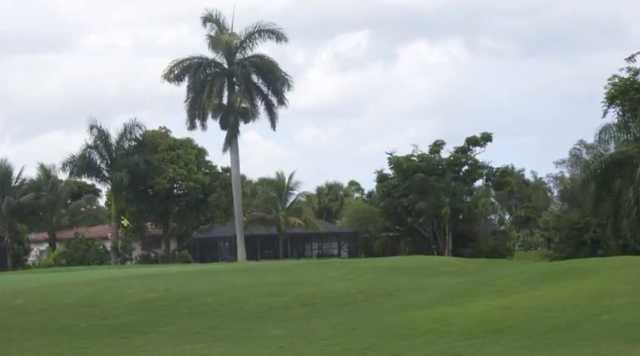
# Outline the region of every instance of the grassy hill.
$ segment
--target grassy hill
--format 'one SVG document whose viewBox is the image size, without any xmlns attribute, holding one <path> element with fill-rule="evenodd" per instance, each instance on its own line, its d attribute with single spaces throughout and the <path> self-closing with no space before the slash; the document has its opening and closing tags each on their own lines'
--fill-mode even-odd
<svg viewBox="0 0 640 356">
<path fill-rule="evenodd" d="M 581 260 L 554 263 L 493 260 L 472 260 L 426 257 L 401 258 L 175 266 L 43 270 L 0 274 L 0 355 L 413 355 L 640 355 L 640 259 L 631 257 Z"/>
</svg>

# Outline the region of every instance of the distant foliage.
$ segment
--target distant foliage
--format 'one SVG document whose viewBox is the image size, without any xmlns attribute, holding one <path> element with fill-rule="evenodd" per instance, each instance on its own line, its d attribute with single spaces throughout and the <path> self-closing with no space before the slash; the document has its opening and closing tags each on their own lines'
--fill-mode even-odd
<svg viewBox="0 0 640 356">
<path fill-rule="evenodd" d="M 640 70 L 633 56 L 628 58 L 628 65 L 608 80 L 603 101 L 603 117 L 610 120 L 601 127 L 593 141 L 580 140 L 570 150 L 567 158 L 556 162 L 560 172 L 550 177 L 556 196 L 556 203 L 546 214 L 541 232 L 550 245 L 552 258 L 557 259 L 628 254 L 640 254 Z"/>
<path fill-rule="evenodd" d="M 93 240 L 84 238 L 80 234 L 72 239 L 63 243 L 62 249 L 57 250 L 49 255 L 45 260 L 44 266 L 80 266 L 105 265 L 110 263 L 110 258 L 109 251 L 101 244 Z"/>
<path fill-rule="evenodd" d="M 189 264 L 194 262 L 192 257 L 190 253 L 186 250 L 182 250 L 180 251 L 175 251 L 171 253 L 167 254 L 158 253 L 154 252 L 145 252 L 138 256 L 136 263 L 141 264 Z"/>
</svg>

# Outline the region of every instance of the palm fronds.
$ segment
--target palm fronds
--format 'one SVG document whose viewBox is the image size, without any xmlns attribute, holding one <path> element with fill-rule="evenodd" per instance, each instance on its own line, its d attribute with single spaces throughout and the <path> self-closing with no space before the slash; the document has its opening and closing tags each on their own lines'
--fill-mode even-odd
<svg viewBox="0 0 640 356">
<path fill-rule="evenodd" d="M 278 108 L 287 106 L 287 93 L 292 87 L 292 79 L 279 65 L 275 60 L 263 54 L 253 53 L 259 45 L 267 42 L 286 43 L 288 39 L 285 33 L 277 25 L 266 22 L 259 22 L 249 26 L 238 33 L 234 32 L 226 18 L 218 10 L 207 10 L 201 18 L 201 23 L 207 32 L 206 37 L 207 44 L 212 56 L 190 56 L 172 61 L 162 74 L 162 78 L 169 83 L 179 85 L 186 82 L 185 106 L 187 115 L 187 128 L 191 130 L 198 128 L 206 130 L 208 118 L 218 122 L 220 129 L 226 132 L 222 151 L 227 151 L 232 143 L 240 133 L 240 126 L 257 120 L 261 113 L 265 114 L 272 129 L 276 129 L 278 121 Z"/>
</svg>

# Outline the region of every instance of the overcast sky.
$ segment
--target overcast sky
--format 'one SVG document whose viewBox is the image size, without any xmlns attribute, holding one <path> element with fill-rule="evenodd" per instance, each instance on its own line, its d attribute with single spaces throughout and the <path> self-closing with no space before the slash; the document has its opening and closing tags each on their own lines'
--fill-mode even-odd
<svg viewBox="0 0 640 356">
<path fill-rule="evenodd" d="M 85 140 L 88 117 L 94 117 L 115 130 L 127 118 L 137 117 L 150 128 L 166 126 L 179 136 L 189 136 L 208 149 L 215 164 L 228 165 L 228 156 L 221 153 L 223 134 L 212 124 L 208 132 L 188 132 L 185 126 L 184 89 L 161 82 L 161 71 L 174 58 L 207 52 L 199 17 L 205 8 L 217 8 L 230 15 L 236 3 L 236 27 L 258 20 L 274 21 L 285 29 L 291 39 L 289 45 L 261 49 L 275 57 L 296 81 L 289 108 L 283 111 L 277 132 L 271 132 L 265 119 L 241 129 L 241 171 L 251 177 L 272 174 L 276 169 L 295 170 L 307 189 L 328 180 L 356 179 L 372 188 L 375 170 L 385 167 L 385 152 L 409 152 L 414 144 L 426 148 L 434 139 L 443 138 L 451 145 L 460 144 L 464 137 L 483 131 L 494 132 L 494 141 L 483 157 L 497 165 L 510 163 L 545 174 L 554 171 L 553 161 L 564 156 L 576 139 L 590 138 L 601 123 L 601 97 L 606 78 L 624 64 L 623 58 L 640 47 L 640 3 L 636 0 L 589 1 L 501 0 L 360 0 L 301 0 L 171 1 L 149 0 L 97 1 L 63 0 L 1 0 L 0 5 L 0 65 L 3 70 L 0 92 L 0 155 L 32 172 L 37 162 L 58 163 Z"/>
</svg>

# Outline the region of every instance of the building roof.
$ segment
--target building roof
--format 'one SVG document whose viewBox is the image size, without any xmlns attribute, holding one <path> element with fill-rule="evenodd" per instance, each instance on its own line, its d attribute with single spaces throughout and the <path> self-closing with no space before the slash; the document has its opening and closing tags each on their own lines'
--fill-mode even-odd
<svg viewBox="0 0 640 356">
<path fill-rule="evenodd" d="M 107 240 L 111 239 L 112 229 L 111 225 L 105 224 L 86 227 L 77 227 L 61 230 L 56 232 L 56 237 L 57 241 L 63 241 L 73 239 L 77 234 L 85 238 L 95 240 Z M 48 241 L 48 236 L 47 232 L 38 232 L 29 234 L 28 238 L 30 242 L 43 242 Z M 161 231 L 148 223 L 147 230 L 147 236 L 152 236 L 161 235 Z"/>
<path fill-rule="evenodd" d="M 63 241 L 72 239 L 78 234 L 88 239 L 97 240 L 106 240 L 110 239 L 112 230 L 110 225 L 96 225 L 98 226 L 82 227 L 77 227 L 56 232 L 56 239 L 59 241 Z M 48 241 L 48 236 L 47 232 L 39 232 L 35 233 L 31 233 L 28 237 L 30 242 L 41 242 Z"/>
<path fill-rule="evenodd" d="M 352 234 L 356 232 L 348 228 L 325 222 L 321 222 L 318 227 L 314 229 L 300 227 L 292 228 L 285 233 L 290 236 L 301 235 L 309 235 L 314 234 L 318 235 L 333 234 Z M 193 238 L 213 238 L 230 237 L 235 236 L 235 226 L 233 222 L 225 224 L 220 224 L 205 226 L 194 233 Z M 267 236 L 276 235 L 277 233 L 275 226 L 270 226 L 252 224 L 248 225 L 245 225 L 245 236 Z"/>
</svg>

